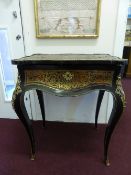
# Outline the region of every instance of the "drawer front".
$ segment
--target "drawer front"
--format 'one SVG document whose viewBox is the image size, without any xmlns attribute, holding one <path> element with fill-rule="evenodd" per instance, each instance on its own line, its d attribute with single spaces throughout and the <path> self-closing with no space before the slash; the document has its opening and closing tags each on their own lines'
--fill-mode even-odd
<svg viewBox="0 0 131 175">
<path fill-rule="evenodd" d="M 50 88 L 64 90 L 80 89 L 94 85 L 108 85 L 112 86 L 113 72 L 113 71 L 94 70 L 25 70 L 25 85 L 42 85 Z"/>
</svg>

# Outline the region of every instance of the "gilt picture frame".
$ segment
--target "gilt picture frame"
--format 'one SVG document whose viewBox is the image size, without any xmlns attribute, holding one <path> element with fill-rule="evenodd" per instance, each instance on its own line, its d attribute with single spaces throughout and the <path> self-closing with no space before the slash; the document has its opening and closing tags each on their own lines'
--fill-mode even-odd
<svg viewBox="0 0 131 175">
<path fill-rule="evenodd" d="M 100 12 L 101 0 L 34 0 L 35 19 L 36 37 L 39 38 L 97 38 L 99 35 L 100 14 Z"/>
</svg>

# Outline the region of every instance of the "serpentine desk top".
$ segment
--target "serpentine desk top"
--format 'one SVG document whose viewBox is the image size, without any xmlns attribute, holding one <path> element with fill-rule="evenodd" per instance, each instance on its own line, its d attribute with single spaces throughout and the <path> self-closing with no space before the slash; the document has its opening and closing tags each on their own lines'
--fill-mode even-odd
<svg viewBox="0 0 131 175">
<path fill-rule="evenodd" d="M 84 62 L 91 64 L 99 64 L 103 63 L 108 64 L 112 64 L 127 63 L 127 59 L 122 59 L 118 57 L 113 56 L 106 54 L 34 54 L 34 55 L 23 57 L 19 59 L 16 59 L 12 60 L 12 64 L 20 65 L 20 64 L 24 65 L 29 64 L 34 64 L 49 63 L 47 64 L 53 63 L 55 64 L 71 62 L 69 63 L 86 63 Z"/>
</svg>

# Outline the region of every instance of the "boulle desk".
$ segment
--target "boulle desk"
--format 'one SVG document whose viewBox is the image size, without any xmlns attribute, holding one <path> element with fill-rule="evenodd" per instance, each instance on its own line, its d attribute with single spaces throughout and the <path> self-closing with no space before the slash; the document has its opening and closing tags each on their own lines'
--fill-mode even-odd
<svg viewBox="0 0 131 175">
<path fill-rule="evenodd" d="M 17 65 L 18 71 L 18 78 L 15 90 L 14 91 L 12 99 L 12 105 L 16 113 L 23 124 L 28 134 L 31 145 L 31 159 L 33 160 L 35 157 L 35 142 L 32 125 L 25 107 L 24 100 L 24 95 L 26 91 L 30 90 L 35 89 L 37 93 L 41 109 L 43 119 L 43 123 L 45 126 L 45 118 L 44 101 L 42 91 L 60 96 L 76 96 L 88 93 L 94 90 L 99 90 L 96 108 L 95 121 L 95 126 L 97 127 L 98 116 L 101 104 L 105 90 L 111 93 L 113 97 L 113 108 L 106 128 L 104 142 L 104 160 L 106 165 L 109 166 L 108 150 L 111 136 L 118 121 L 122 113 L 126 103 L 125 98 L 124 92 L 122 88 L 121 80 L 127 60 L 112 56 L 103 54 L 103 55 L 95 54 L 97 55 L 79 54 L 36 54 L 30 56 L 12 60 L 12 64 Z"/>
</svg>

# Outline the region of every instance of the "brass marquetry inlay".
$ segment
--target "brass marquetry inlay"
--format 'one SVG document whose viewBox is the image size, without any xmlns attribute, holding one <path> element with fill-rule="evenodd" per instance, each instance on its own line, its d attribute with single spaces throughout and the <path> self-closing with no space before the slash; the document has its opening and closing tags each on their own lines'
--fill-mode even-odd
<svg viewBox="0 0 131 175">
<path fill-rule="evenodd" d="M 113 71 L 92 70 L 26 70 L 25 73 L 25 84 L 28 85 L 33 85 L 37 84 L 45 86 L 50 88 L 64 90 L 78 89 L 87 87 L 91 85 L 98 85 L 102 84 L 108 85 L 112 85 Z"/>
</svg>

